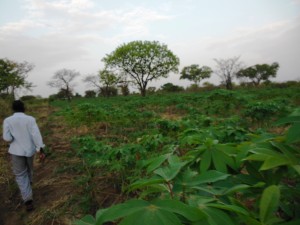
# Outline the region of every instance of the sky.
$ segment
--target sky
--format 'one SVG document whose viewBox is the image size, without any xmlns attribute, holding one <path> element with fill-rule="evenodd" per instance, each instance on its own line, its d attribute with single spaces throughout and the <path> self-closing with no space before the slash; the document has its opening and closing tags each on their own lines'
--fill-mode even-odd
<svg viewBox="0 0 300 225">
<path fill-rule="evenodd" d="M 102 58 L 114 51 L 120 45 L 137 40 L 158 41 L 162 44 L 166 44 L 171 51 L 180 58 L 179 72 L 183 67 L 195 64 L 217 68 L 214 59 L 226 59 L 238 56 L 245 66 L 250 66 L 257 64 L 279 62 L 280 68 L 274 81 L 300 80 L 300 0 L 131 0 L 0 0 L 0 58 L 5 58 L 19 62 L 27 61 L 35 65 L 34 69 L 28 74 L 28 80 L 35 85 L 32 92 L 22 94 L 38 95 L 46 97 L 59 91 L 47 85 L 57 70 L 64 69 L 69 69 L 77 71 L 81 74 L 76 81 L 75 91 L 83 95 L 85 90 L 91 89 L 81 80 L 88 75 L 96 75 L 104 66 Z M 186 87 L 192 82 L 179 79 L 180 74 L 170 74 L 168 78 L 150 82 L 149 86 L 159 87 L 167 82 Z M 220 84 L 220 79 L 216 74 L 212 74 L 211 78 L 206 81 L 216 84 Z"/>
</svg>

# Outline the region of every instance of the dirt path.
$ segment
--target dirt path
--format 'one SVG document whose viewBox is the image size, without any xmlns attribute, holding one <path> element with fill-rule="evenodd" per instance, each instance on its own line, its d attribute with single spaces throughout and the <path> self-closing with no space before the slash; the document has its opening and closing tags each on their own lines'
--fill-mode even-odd
<svg viewBox="0 0 300 225">
<path fill-rule="evenodd" d="M 36 158 L 34 165 L 34 171 L 33 190 L 35 210 L 27 214 L 22 204 L 19 192 L 10 169 L 9 160 L 7 153 L 7 145 L 2 141 L 0 147 L 1 152 L 0 157 L 1 172 L 0 189 L 0 225 L 41 225 L 70 224 L 74 217 L 74 212 L 68 214 L 68 202 L 71 202 L 73 196 L 80 194 L 78 189 L 74 188 L 74 180 L 78 174 L 74 173 L 67 173 L 62 170 L 67 166 L 71 167 L 71 164 L 77 159 L 72 159 L 66 163 L 66 155 L 70 150 L 70 133 L 66 131 L 62 123 L 63 121 L 58 118 L 49 116 L 54 111 L 46 105 L 38 108 L 38 112 L 35 113 L 49 153 L 47 159 L 41 164 Z"/>
<path fill-rule="evenodd" d="M 35 211 L 28 213 L 25 210 L 20 197 L 19 191 L 10 168 L 9 160 L 7 152 L 7 144 L 3 142 L 1 137 L 0 147 L 0 225 L 71 225 L 75 218 L 80 218 L 85 214 L 94 214 L 96 210 L 102 207 L 107 207 L 114 203 L 121 201 L 119 190 L 115 192 L 114 188 L 108 178 L 104 177 L 97 178 L 89 181 L 96 188 L 91 190 L 88 183 L 85 182 L 86 174 L 82 168 L 82 160 L 76 156 L 76 152 L 71 148 L 71 139 L 75 136 L 88 134 L 89 130 L 86 127 L 82 128 L 70 128 L 65 123 L 64 118 L 53 115 L 54 109 L 45 104 L 45 105 L 34 106 L 28 110 L 28 114 L 35 116 L 40 128 L 46 146 L 47 156 L 46 160 L 42 163 L 36 159 L 34 165 L 33 191 Z"/>
</svg>

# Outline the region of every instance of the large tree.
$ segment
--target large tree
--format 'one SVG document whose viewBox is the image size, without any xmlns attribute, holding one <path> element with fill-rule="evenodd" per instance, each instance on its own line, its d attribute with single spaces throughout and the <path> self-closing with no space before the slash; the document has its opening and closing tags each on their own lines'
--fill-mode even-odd
<svg viewBox="0 0 300 225">
<path fill-rule="evenodd" d="M 167 46 L 156 41 L 134 41 L 120 46 L 114 51 L 110 54 L 106 55 L 103 59 L 107 67 L 113 68 L 125 73 L 131 80 L 139 89 L 142 96 L 146 96 L 146 89 L 149 82 L 161 78 L 167 78 L 170 72 L 178 72 L 179 58 L 170 51 Z"/>
<path fill-rule="evenodd" d="M 232 86 L 233 79 L 236 77 L 238 70 L 239 72 L 242 67 L 242 62 L 240 61 L 240 57 L 232 57 L 234 58 L 222 59 L 214 59 L 214 60 L 217 64 L 216 70 L 214 72 L 222 79 L 222 83 L 226 86 L 226 89 L 231 90 L 233 89 L 233 84 Z"/>
<path fill-rule="evenodd" d="M 276 77 L 277 72 L 279 68 L 279 64 L 275 62 L 274 63 L 270 65 L 268 64 L 257 64 L 253 66 L 243 69 L 242 69 L 237 73 L 237 77 L 240 78 L 246 78 L 250 80 L 255 86 L 258 86 L 259 85 L 261 81 L 267 81 L 272 77 Z"/>
<path fill-rule="evenodd" d="M 57 88 L 64 92 L 65 93 L 65 97 L 70 101 L 72 97 L 72 89 L 74 85 L 74 79 L 80 75 L 80 73 L 74 70 L 65 69 L 61 69 L 56 72 L 52 78 L 47 84 L 51 87 Z"/>
<path fill-rule="evenodd" d="M 193 82 L 197 85 L 200 85 L 201 80 L 205 79 L 210 78 L 212 71 L 210 67 L 206 66 L 204 66 L 200 68 L 199 65 L 195 64 L 190 65 L 192 66 L 187 66 L 182 69 L 180 79 L 185 79 L 189 80 Z"/>
<path fill-rule="evenodd" d="M 15 95 L 15 91 L 18 89 L 24 88 L 28 90 L 29 90 L 33 87 L 32 83 L 27 81 L 28 74 L 34 67 L 34 65 L 25 61 L 20 63 L 7 59 L 0 59 L 0 92 L 4 92 L 6 94 L 10 94 L 14 99 Z"/>
</svg>

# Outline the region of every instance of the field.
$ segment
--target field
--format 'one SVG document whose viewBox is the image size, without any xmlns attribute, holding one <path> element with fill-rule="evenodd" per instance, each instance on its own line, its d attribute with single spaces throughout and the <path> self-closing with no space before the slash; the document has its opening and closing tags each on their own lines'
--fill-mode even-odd
<svg viewBox="0 0 300 225">
<path fill-rule="evenodd" d="M 238 224 L 269 225 L 278 224 L 287 225 L 300 224 L 300 188 L 299 184 L 300 164 L 300 122 L 300 89 L 296 87 L 282 88 L 243 89 L 232 91 L 219 89 L 205 92 L 191 93 L 153 94 L 145 97 L 134 96 L 103 98 L 78 98 L 69 103 L 65 101 L 48 102 L 43 100 L 28 102 L 28 113 L 36 117 L 41 129 L 46 144 L 47 160 L 43 163 L 36 162 L 35 182 L 33 188 L 36 210 L 29 214 L 23 211 L 17 189 L 10 171 L 6 153 L 6 145 L 1 141 L 0 174 L 1 199 L 6 199 L 0 208 L 3 224 L 33 225 L 68 224 L 121 224 L 125 225 L 144 224 L 177 224 L 234 225 Z"/>
</svg>

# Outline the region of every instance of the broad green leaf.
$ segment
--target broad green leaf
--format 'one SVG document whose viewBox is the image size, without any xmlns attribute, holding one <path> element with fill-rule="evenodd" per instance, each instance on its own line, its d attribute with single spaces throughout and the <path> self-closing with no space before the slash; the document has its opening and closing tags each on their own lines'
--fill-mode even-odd
<svg viewBox="0 0 300 225">
<path fill-rule="evenodd" d="M 276 156 L 281 156 L 281 154 L 273 150 L 265 148 L 254 148 L 256 149 L 252 149 L 249 151 L 255 154 L 260 154 L 269 156 L 278 157 Z"/>
<path fill-rule="evenodd" d="M 198 190 L 200 190 L 208 193 L 212 195 L 220 195 L 225 191 L 222 189 L 220 190 L 215 188 L 212 186 L 205 186 L 207 187 L 201 186 L 194 186 L 190 188 Z"/>
<path fill-rule="evenodd" d="M 249 215 L 248 211 L 241 207 L 233 205 L 218 204 L 214 203 L 210 203 L 205 206 L 212 207 L 225 210 L 234 212 L 238 214 L 247 215 L 245 216 Z"/>
<path fill-rule="evenodd" d="M 160 210 L 154 206 L 150 205 L 147 210 L 144 210 L 140 212 L 135 213 L 123 219 L 119 224 L 122 225 L 157 225 L 155 224 L 164 225 L 168 225 L 172 224 L 177 225 L 182 225 L 181 221 L 180 221 L 176 215 L 167 211 L 161 210 Z"/>
<path fill-rule="evenodd" d="M 205 218 L 205 214 L 199 209 L 194 207 L 189 206 L 179 201 L 173 200 L 156 200 L 152 202 L 148 202 L 143 200 L 133 200 L 117 205 L 110 208 L 101 213 L 97 220 L 96 225 L 101 225 L 106 222 L 115 220 L 122 219 L 120 224 L 125 225 L 149 225 L 158 224 L 167 225 L 171 224 L 180 225 L 182 224 L 178 216 L 176 215 L 180 215 L 191 221 L 203 219 Z"/>
<path fill-rule="evenodd" d="M 223 194 L 224 195 L 229 195 L 236 192 L 247 189 L 251 187 L 252 186 L 244 184 L 240 184 L 238 185 L 237 185 L 226 190 Z"/>
<path fill-rule="evenodd" d="M 216 198 L 203 196 L 197 195 L 190 195 L 188 200 L 188 204 L 194 207 L 202 208 L 203 207 L 208 203 L 216 202 L 217 199 Z"/>
<path fill-rule="evenodd" d="M 300 165 L 295 165 L 291 167 L 294 168 L 300 176 Z"/>
<path fill-rule="evenodd" d="M 227 174 L 214 170 L 210 170 L 194 177 L 192 181 L 188 182 L 187 183 L 188 186 L 196 186 L 200 184 L 208 183 L 212 183 L 217 181 L 224 180 L 231 175 Z"/>
<path fill-rule="evenodd" d="M 290 123 L 300 122 L 300 116 L 288 116 L 290 117 L 286 117 L 277 121 L 275 124 L 278 125 Z"/>
<path fill-rule="evenodd" d="M 289 129 L 287 133 L 287 142 L 289 143 L 293 143 L 299 141 L 300 141 L 300 122 L 296 122 L 298 123 L 293 124 Z"/>
<path fill-rule="evenodd" d="M 203 211 L 208 217 L 208 221 L 210 225 L 235 225 L 235 224 L 229 216 L 229 215 L 224 212 L 221 210 L 214 208 L 209 207 L 205 207 L 204 206 Z"/>
<path fill-rule="evenodd" d="M 272 216 L 272 215 L 277 208 L 279 204 L 280 192 L 280 191 L 278 187 L 278 186 L 274 185 L 267 187 L 263 192 L 262 197 L 261 197 L 259 206 L 260 210 L 260 221 L 263 223 L 267 223 L 267 222 Z"/>
<path fill-rule="evenodd" d="M 143 189 L 141 193 L 140 192 L 139 197 L 140 199 L 144 199 L 149 195 L 154 193 L 158 193 L 160 194 L 164 192 L 167 193 L 169 193 L 169 187 L 165 184 L 153 184 L 149 186 L 146 187 L 148 188 Z"/>
<path fill-rule="evenodd" d="M 289 160 L 283 156 L 281 157 L 268 157 L 264 162 L 260 169 L 261 170 L 266 170 L 276 167 L 284 165 L 288 165 L 292 163 Z"/>
<path fill-rule="evenodd" d="M 74 222 L 75 225 L 95 225 L 96 221 L 94 217 L 90 215 L 87 215 L 85 216 L 81 219 Z"/>
<path fill-rule="evenodd" d="M 216 149 L 220 151 L 226 152 L 227 155 L 231 155 L 233 156 L 237 153 L 237 149 L 235 145 L 234 147 L 232 144 L 219 144 L 215 146 Z"/>
<path fill-rule="evenodd" d="M 171 180 L 179 173 L 181 169 L 186 163 L 187 162 L 181 162 L 183 163 L 178 163 L 167 166 L 169 167 L 159 168 L 154 171 L 155 175 L 156 174 L 162 177 L 167 182 Z"/>
<path fill-rule="evenodd" d="M 176 155 L 172 155 L 168 157 L 168 161 L 170 165 L 176 164 L 180 163 L 180 158 Z"/>
<path fill-rule="evenodd" d="M 153 178 L 139 180 L 135 182 L 131 185 L 130 184 L 129 191 L 130 191 L 148 186 L 150 185 L 163 183 L 165 180 L 160 177 L 151 177 Z"/>
<path fill-rule="evenodd" d="M 297 151 L 295 149 L 290 146 L 279 143 L 273 142 L 271 142 L 271 144 L 282 152 L 284 156 L 290 160 L 292 164 L 297 164 L 298 162 L 297 157 L 296 159 L 295 154 Z"/>
<path fill-rule="evenodd" d="M 131 200 L 121 204 L 119 204 L 111 207 L 105 210 L 104 212 L 100 213 L 100 215 L 97 219 L 96 225 L 102 225 L 104 222 L 117 220 L 117 219 L 125 217 L 136 212 L 142 211 L 141 210 L 145 207 L 149 205 L 149 203 L 143 200 Z"/>
<path fill-rule="evenodd" d="M 169 154 L 164 154 L 166 155 L 162 155 L 152 160 L 150 164 L 148 165 L 147 170 L 148 173 L 151 172 L 159 167 L 169 156 Z"/>
<path fill-rule="evenodd" d="M 270 155 L 262 154 L 253 154 L 245 158 L 245 160 L 262 161 L 265 161 L 269 156 Z"/>
<path fill-rule="evenodd" d="M 179 173 L 175 180 L 174 185 L 173 191 L 182 191 L 182 187 L 183 189 L 189 182 L 194 181 L 195 176 L 198 174 L 197 172 L 193 171 L 188 168 L 189 169 L 184 170 L 183 172 Z"/>
<path fill-rule="evenodd" d="M 241 216 L 242 220 L 246 223 L 244 224 L 251 225 L 264 225 L 255 219 L 249 216 Z"/>
<path fill-rule="evenodd" d="M 227 173 L 227 169 L 225 159 L 224 161 L 225 157 L 225 154 L 220 151 L 213 151 L 212 154 L 212 158 L 214 165 L 216 169 L 217 170 L 224 173 Z"/>
<path fill-rule="evenodd" d="M 206 150 L 203 154 L 201 158 L 200 165 L 200 172 L 204 172 L 208 170 L 210 166 L 211 162 L 211 156 L 212 158 L 211 153 L 213 151 L 209 150 Z"/>
<path fill-rule="evenodd" d="M 152 203 L 162 209 L 167 210 L 167 211 L 176 213 L 186 218 L 191 221 L 195 221 L 200 220 L 206 217 L 204 213 L 199 209 L 195 207 L 192 207 L 183 203 L 179 201 L 173 200 L 153 200 Z"/>
</svg>

